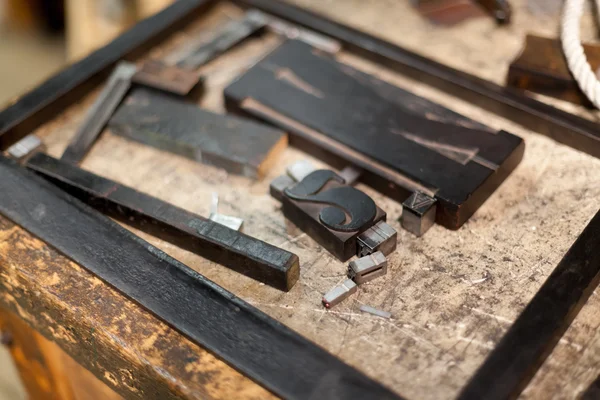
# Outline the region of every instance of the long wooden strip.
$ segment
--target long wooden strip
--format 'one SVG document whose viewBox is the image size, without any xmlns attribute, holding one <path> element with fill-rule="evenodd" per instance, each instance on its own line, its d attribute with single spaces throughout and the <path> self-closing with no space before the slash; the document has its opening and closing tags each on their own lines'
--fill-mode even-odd
<svg viewBox="0 0 600 400">
<path fill-rule="evenodd" d="M 462 391 L 459 399 L 465 400 L 469 399 L 510 399 L 518 397 L 556 345 L 600 281 L 600 212 L 598 212 L 511 327 Z"/>
<path fill-rule="evenodd" d="M 438 88 L 518 123 L 529 129 L 548 136 L 559 142 L 596 157 L 600 158 L 600 130 L 596 123 L 561 110 L 527 96 L 522 92 L 500 86 L 494 83 L 455 69 L 353 28 L 343 25 L 328 18 L 292 5 L 284 1 L 272 0 L 232 0 L 240 5 L 256 8 L 340 41 L 345 50 L 363 56 L 422 82 Z"/>
<path fill-rule="evenodd" d="M 78 164 L 83 158 L 102 131 L 106 124 L 125 96 L 131 85 L 132 76 L 136 73 L 136 68 L 134 64 L 122 62 L 115 69 L 108 80 L 104 88 L 88 112 L 82 124 L 64 152 L 61 159 L 72 164 Z"/>
<path fill-rule="evenodd" d="M 158 40 L 164 39 L 169 31 L 174 28 L 180 29 L 187 20 L 197 12 L 214 3 L 214 0 L 178 0 L 167 8 L 153 16 L 141 21 L 129 30 L 116 38 L 110 43 L 63 70 L 20 98 L 12 105 L 0 112 L 0 150 L 4 150 L 39 126 L 55 116 L 67 106 L 74 103 L 93 88 L 92 78 L 101 77 L 102 73 L 107 72 L 117 61 L 132 55 L 136 52 L 145 49 Z"/>
<path fill-rule="evenodd" d="M 299 260 L 296 255 L 187 211 L 118 183 L 83 170 L 64 161 L 55 159 L 42 153 L 37 153 L 27 162 L 27 167 L 54 183 L 71 195 L 102 212 L 127 224 L 229 268 L 281 290 L 289 291 L 299 278 Z"/>
<path fill-rule="evenodd" d="M 4 157 L 0 157 L 0 213 L 57 249 L 113 287 L 141 305 L 174 328 L 276 394 L 289 399 L 326 398 L 360 399 L 369 398 L 396 399 L 396 395 L 320 348 L 130 232 L 121 226 Z"/>
</svg>

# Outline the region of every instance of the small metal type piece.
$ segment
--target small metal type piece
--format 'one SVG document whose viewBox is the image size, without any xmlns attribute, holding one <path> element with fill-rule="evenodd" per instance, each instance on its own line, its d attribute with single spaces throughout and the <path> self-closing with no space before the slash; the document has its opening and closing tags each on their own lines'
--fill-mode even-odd
<svg viewBox="0 0 600 400">
<path fill-rule="evenodd" d="M 357 291 L 357 286 L 355 282 L 348 278 L 347 280 L 333 288 L 323 296 L 322 303 L 326 308 L 330 308 L 338 304 Z"/>
<path fill-rule="evenodd" d="M 270 195 L 278 201 L 282 201 L 284 194 L 284 190 L 289 187 L 295 184 L 295 182 L 292 178 L 287 175 L 281 175 L 273 180 L 270 185 Z"/>
<path fill-rule="evenodd" d="M 363 257 L 378 251 L 382 252 L 385 255 L 389 255 L 396 249 L 397 243 L 397 231 L 389 225 L 385 221 L 381 221 L 358 236 L 357 257 Z"/>
<path fill-rule="evenodd" d="M 370 255 L 360 258 L 349 263 L 348 270 L 348 277 L 358 284 L 358 285 L 363 284 L 386 274 L 387 272 L 387 260 L 384 254 L 378 251 Z"/>
<path fill-rule="evenodd" d="M 423 235 L 434 224 L 436 215 L 437 203 L 436 199 L 418 191 L 412 194 L 407 200 L 403 202 L 403 209 L 401 217 L 401 223 L 403 228 L 419 237 Z"/>
<path fill-rule="evenodd" d="M 36 151 L 42 151 L 45 147 L 42 141 L 35 135 L 31 134 L 22 139 L 7 149 L 8 154 L 13 158 L 20 161 L 25 159 Z"/>
<path fill-rule="evenodd" d="M 215 222 L 225 226 L 231 229 L 236 231 L 240 231 L 242 227 L 244 221 L 243 219 L 218 213 L 218 206 L 219 198 L 218 193 L 213 192 L 212 195 L 211 209 L 211 213 L 209 219 Z"/>
<path fill-rule="evenodd" d="M 360 311 L 368 313 L 377 316 L 388 319 L 391 317 L 391 313 L 377 309 L 367 305 L 361 305 L 360 310 Z"/>
<path fill-rule="evenodd" d="M 286 21 L 279 19 L 256 10 L 251 10 L 247 13 L 254 15 L 257 19 L 266 21 L 270 29 L 276 33 L 285 36 L 290 39 L 294 39 L 299 40 L 311 45 L 316 48 L 331 53 L 336 53 L 341 50 L 341 43 L 338 41 L 329 37 L 315 32 Z"/>
<path fill-rule="evenodd" d="M 186 96 L 199 87 L 202 80 L 200 74 L 194 71 L 168 65 L 161 61 L 157 60 L 148 60 L 142 64 L 132 78 L 134 83 L 157 89 L 180 96 Z"/>
<path fill-rule="evenodd" d="M 348 185 L 352 185 L 357 182 L 357 181 L 360 177 L 362 173 L 361 169 L 351 165 L 344 168 L 344 169 L 339 172 L 339 177 L 340 176 L 344 179 L 346 184 Z"/>
<path fill-rule="evenodd" d="M 198 40 L 192 41 L 186 46 L 171 55 L 167 58 L 167 62 L 174 64 L 178 67 L 188 69 L 196 69 L 212 60 L 233 47 L 248 37 L 265 27 L 266 21 L 263 14 L 247 12 L 241 20 L 235 20 L 228 23 L 207 42 L 205 38 L 199 38 Z"/>
<path fill-rule="evenodd" d="M 126 62 L 120 62 L 114 70 L 101 93 L 89 111 L 83 123 L 60 159 L 72 164 L 78 164 L 83 158 L 89 149 L 103 129 L 131 86 L 131 81 L 133 76 L 136 72 L 137 68 L 134 64 Z"/>
<path fill-rule="evenodd" d="M 295 182 L 299 182 L 303 180 L 307 176 L 316 170 L 312 163 L 307 160 L 301 160 L 289 166 L 286 171 L 289 177 L 291 177 Z"/>
</svg>

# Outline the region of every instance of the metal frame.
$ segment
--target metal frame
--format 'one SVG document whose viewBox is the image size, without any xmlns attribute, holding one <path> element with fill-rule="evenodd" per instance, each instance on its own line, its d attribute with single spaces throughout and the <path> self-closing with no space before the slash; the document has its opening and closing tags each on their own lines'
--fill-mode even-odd
<svg viewBox="0 0 600 400">
<path fill-rule="evenodd" d="M 600 253 L 593 253 L 600 243 L 600 212 L 592 220 L 482 366 L 462 391 L 461 398 L 515 398 L 523 390 L 559 340 L 600 280 Z M 358 54 L 484 107 L 498 114 L 596 157 L 600 157 L 600 131 L 595 123 L 562 111 L 507 88 L 502 87 L 415 54 L 390 43 L 301 9 L 276 0 L 231 0 L 244 7 L 253 7 L 339 40 L 347 51 Z M 138 24 L 106 46 L 61 72 L 18 100 L 0 113 L 0 150 L 6 148 L 65 109 L 91 90 L 118 60 L 133 58 L 137 52 L 149 48 L 175 28 L 189 21 L 200 11 L 219 0 L 180 0 L 160 13 Z M 291 394 L 276 387 L 279 383 L 263 379 L 238 366 L 240 370 L 278 394 Z M 254 314 L 270 329 L 278 325 L 275 321 L 261 313 Z M 21 220 L 24 226 L 33 231 L 37 229 L 33 223 Z M 10 218 L 19 220 L 11 211 L 5 208 L 2 212 Z M 189 336 L 189 332 L 172 320 L 173 326 Z M 232 302 L 248 308 L 241 300 L 233 297 Z M 204 286 L 215 287 L 213 283 L 202 278 Z M 40 191 L 52 191 L 42 187 L 44 183 L 40 180 Z M 212 349 L 216 354 L 227 360 L 227 356 Z M 394 396 L 384 389 L 382 394 Z M 206 343 L 196 341 L 205 348 Z M 53 191 L 53 196 L 62 196 Z M 309 347 L 313 351 L 318 347 Z"/>
</svg>

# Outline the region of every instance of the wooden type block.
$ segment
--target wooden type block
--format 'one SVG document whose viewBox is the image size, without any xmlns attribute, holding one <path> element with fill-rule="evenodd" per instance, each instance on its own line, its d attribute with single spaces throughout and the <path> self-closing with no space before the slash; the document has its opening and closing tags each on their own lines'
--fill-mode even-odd
<svg viewBox="0 0 600 400">
<path fill-rule="evenodd" d="M 348 162 L 364 170 L 363 181 L 399 201 L 404 201 L 413 191 L 418 190 L 436 198 L 439 204 L 435 221 L 451 229 L 457 229 L 469 218 L 520 162 L 524 151 L 524 140 L 505 131 L 497 131 L 339 62 L 301 42 L 287 41 L 225 89 L 226 103 L 229 110 L 251 115 L 291 132 L 293 143 L 333 163 Z"/>
<path fill-rule="evenodd" d="M 142 64 L 132 78 L 133 82 L 135 83 L 154 88 L 180 96 L 186 96 L 193 92 L 199 92 L 201 88 L 201 84 L 202 80 L 199 73 L 174 66 L 170 66 L 158 60 L 149 60 Z"/>
<path fill-rule="evenodd" d="M 357 254 L 357 237 L 375 224 L 386 219 L 386 213 L 378 207 L 370 197 L 352 186 L 345 185 L 343 179 L 330 170 L 318 170 L 310 174 L 297 184 L 283 190 L 282 207 L 285 216 L 340 260 L 345 261 Z"/>
<path fill-rule="evenodd" d="M 192 159 L 227 170 L 229 172 L 253 178 L 261 178 L 278 155 L 287 145 L 287 135 L 280 130 L 241 118 L 222 115 L 203 110 L 194 105 L 183 102 L 161 93 L 145 88 L 134 88 L 108 124 L 112 132 L 127 138 Z"/>
<path fill-rule="evenodd" d="M 521 53 L 510 65 L 506 81 L 506 86 L 527 90 L 585 106 L 592 107 L 591 103 L 579 88 L 570 71 L 564 57 L 560 40 L 541 37 L 533 35 L 527 35 L 524 48 Z M 589 63 L 594 71 L 598 71 L 600 67 L 600 46 L 594 45 L 583 45 Z"/>
</svg>

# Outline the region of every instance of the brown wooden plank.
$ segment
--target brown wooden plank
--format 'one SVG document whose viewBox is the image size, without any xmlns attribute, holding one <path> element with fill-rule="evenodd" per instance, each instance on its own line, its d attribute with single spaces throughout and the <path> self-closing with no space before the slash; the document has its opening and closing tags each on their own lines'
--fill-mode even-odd
<svg viewBox="0 0 600 400">
<path fill-rule="evenodd" d="M 273 396 L 204 350 L 193 344 L 132 302 L 104 284 L 100 280 L 9 221 L 0 216 L 0 305 L 15 313 L 29 325 L 57 344 L 78 362 L 119 394 L 127 398 L 140 397 L 150 399 L 193 398 L 241 398 L 264 399 Z M 91 302 L 89 293 L 95 293 Z"/>
<path fill-rule="evenodd" d="M 11 340 L 8 347 L 15 362 L 30 399 L 35 400 L 44 400 L 48 399 L 61 400 L 118 400 L 122 398 L 87 370 L 78 364 L 53 342 L 47 339 L 34 330 L 15 314 L 0 308 L 0 328 L 11 336 Z"/>
</svg>

